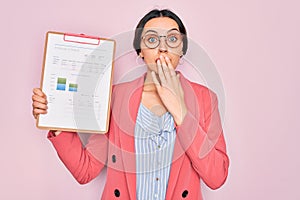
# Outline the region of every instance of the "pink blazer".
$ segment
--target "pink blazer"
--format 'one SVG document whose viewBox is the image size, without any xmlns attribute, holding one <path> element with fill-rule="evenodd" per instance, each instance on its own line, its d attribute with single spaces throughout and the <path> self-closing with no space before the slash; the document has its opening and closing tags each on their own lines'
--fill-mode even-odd
<svg viewBox="0 0 300 200">
<path fill-rule="evenodd" d="M 78 134 L 70 132 L 64 132 L 55 137 L 49 132 L 48 137 L 54 146 L 61 160 L 79 183 L 82 184 L 87 183 L 96 177 L 106 165 L 107 167 L 107 181 L 102 195 L 102 199 L 111 199 L 136 200 L 136 187 L 134 131 L 135 123 L 141 98 L 144 76 L 133 81 L 113 86 L 111 106 L 111 114 L 109 132 L 106 134 L 94 134 L 90 137 L 87 145 L 83 147 Z M 166 200 L 177 199 L 181 199 L 202 200 L 200 178 L 212 189 L 216 189 L 223 185 L 228 175 L 229 159 L 226 153 L 226 147 L 221 124 L 218 108 L 218 103 L 216 95 L 207 88 L 198 84 L 190 82 L 181 75 L 180 80 L 184 91 L 188 112 L 182 124 L 176 127 L 177 134 L 174 148 L 173 159 L 170 171 L 170 175 L 167 187 Z"/>
</svg>

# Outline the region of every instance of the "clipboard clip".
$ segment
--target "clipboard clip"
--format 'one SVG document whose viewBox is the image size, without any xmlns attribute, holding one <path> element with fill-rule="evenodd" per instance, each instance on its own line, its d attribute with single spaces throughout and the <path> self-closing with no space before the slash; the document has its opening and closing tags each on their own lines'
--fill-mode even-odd
<svg viewBox="0 0 300 200">
<path fill-rule="evenodd" d="M 64 41 L 68 42 L 72 42 L 84 44 L 97 45 L 101 44 L 100 43 L 100 39 L 99 37 L 89 36 L 88 36 L 84 34 L 77 34 L 69 33 L 65 33 L 64 36 Z"/>
</svg>

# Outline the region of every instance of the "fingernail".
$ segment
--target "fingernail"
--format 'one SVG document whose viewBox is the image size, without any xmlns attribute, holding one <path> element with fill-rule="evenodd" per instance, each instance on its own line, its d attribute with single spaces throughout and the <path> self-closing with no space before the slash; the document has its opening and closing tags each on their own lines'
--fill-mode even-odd
<svg viewBox="0 0 300 200">
<path fill-rule="evenodd" d="M 166 60 L 170 60 L 169 57 L 166 56 L 165 58 Z"/>
</svg>

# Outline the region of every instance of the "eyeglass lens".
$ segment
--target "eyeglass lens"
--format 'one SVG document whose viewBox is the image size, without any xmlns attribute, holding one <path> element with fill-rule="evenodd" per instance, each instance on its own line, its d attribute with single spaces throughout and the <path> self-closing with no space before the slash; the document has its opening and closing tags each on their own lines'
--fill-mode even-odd
<svg viewBox="0 0 300 200">
<path fill-rule="evenodd" d="M 178 32 L 175 32 L 171 33 L 167 33 L 169 34 L 165 36 L 159 36 L 159 35 L 154 33 L 146 34 L 143 38 L 144 44 L 149 48 L 154 48 L 158 47 L 161 41 L 161 38 L 163 37 L 168 47 L 169 46 L 171 48 L 175 48 L 179 46 L 180 45 L 182 41 L 182 37 L 180 33 Z"/>
</svg>

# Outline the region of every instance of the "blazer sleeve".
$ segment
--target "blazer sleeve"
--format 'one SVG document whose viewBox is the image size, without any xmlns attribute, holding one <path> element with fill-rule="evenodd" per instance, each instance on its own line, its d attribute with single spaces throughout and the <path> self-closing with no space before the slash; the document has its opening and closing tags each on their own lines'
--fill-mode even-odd
<svg viewBox="0 0 300 200">
<path fill-rule="evenodd" d="M 59 157 L 64 164 L 74 177 L 80 184 L 84 184 L 89 182 L 97 176 L 101 171 L 106 164 L 107 156 L 107 147 L 108 141 L 107 134 L 94 134 L 90 137 L 87 146 L 83 147 L 81 140 L 78 134 L 73 132 L 63 132 L 57 136 L 54 136 L 51 130 L 48 134 L 48 138 L 51 142 L 56 150 Z"/>
<path fill-rule="evenodd" d="M 223 185 L 228 175 L 229 159 L 226 153 L 226 147 L 218 107 L 218 103 L 216 95 L 208 89 L 206 89 L 195 91 L 194 96 L 196 100 L 195 105 L 189 108 L 182 124 L 177 127 L 177 133 L 180 143 L 191 162 L 193 167 L 203 181 L 212 189 L 217 189 Z M 190 97 L 185 101 L 191 101 Z"/>
</svg>

